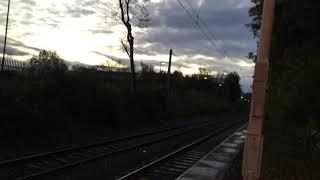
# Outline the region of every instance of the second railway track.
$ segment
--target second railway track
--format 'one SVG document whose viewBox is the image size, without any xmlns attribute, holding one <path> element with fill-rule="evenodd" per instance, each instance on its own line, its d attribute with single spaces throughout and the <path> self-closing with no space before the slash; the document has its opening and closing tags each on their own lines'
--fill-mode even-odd
<svg viewBox="0 0 320 180">
<path fill-rule="evenodd" d="M 0 162 L 0 178 L 8 180 L 15 179 L 32 179 L 40 176 L 45 175 L 64 169 L 77 166 L 86 163 L 103 158 L 119 153 L 128 151 L 140 147 L 148 145 L 179 136 L 200 128 L 217 126 L 217 122 L 211 123 L 205 122 L 197 123 L 171 128 L 150 132 L 138 134 L 131 136 L 106 141 L 88 145 L 64 149 L 59 151 L 44 153 L 17 159 Z"/>
<path fill-rule="evenodd" d="M 135 180 L 139 179 L 148 180 L 172 180 L 177 178 L 187 170 L 210 152 L 215 147 L 228 137 L 227 140 L 230 136 L 229 135 L 242 129 L 247 125 L 232 125 L 231 126 L 222 128 L 214 132 L 200 138 L 186 145 L 155 160 L 127 174 L 116 179 L 119 180 Z"/>
</svg>

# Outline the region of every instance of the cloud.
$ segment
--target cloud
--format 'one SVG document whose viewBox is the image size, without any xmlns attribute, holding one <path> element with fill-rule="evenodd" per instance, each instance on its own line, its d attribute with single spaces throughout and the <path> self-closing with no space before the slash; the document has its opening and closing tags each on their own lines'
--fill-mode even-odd
<svg viewBox="0 0 320 180">
<path fill-rule="evenodd" d="M 11 38 L 8 39 L 8 44 L 10 44 L 12 46 L 20 48 L 24 48 L 30 50 L 37 51 L 41 51 L 41 49 L 39 48 L 34 47 L 30 46 L 27 45 L 19 41 L 15 40 Z"/>
<path fill-rule="evenodd" d="M 223 72 L 230 72 L 237 71 L 242 77 L 242 85 L 248 90 L 252 81 L 253 63 L 244 57 L 249 53 L 256 50 L 256 44 L 245 25 L 251 21 L 248 15 L 248 10 L 251 5 L 250 0 L 188 0 L 199 14 L 206 25 L 202 24 L 198 19 L 199 24 L 211 38 L 220 51 L 227 50 L 228 58 L 222 57 L 207 39 L 177 2 L 176 0 L 164 0 L 160 1 L 153 1 L 148 5 L 151 22 L 143 32 L 134 24 L 135 46 L 136 60 L 137 64 L 142 61 L 159 67 L 160 61 L 168 61 L 169 48 L 174 50 L 173 66 L 194 70 L 189 72 L 195 72 L 198 67 L 205 66 L 214 71 Z M 122 37 L 126 29 L 122 24 L 107 18 L 104 12 L 113 18 L 111 7 L 115 10 L 117 1 L 108 2 L 109 6 L 105 6 L 95 0 L 85 0 L 95 7 L 95 9 L 77 0 L 66 1 L 62 0 L 49 1 L 23 0 L 17 0 L 12 8 L 11 19 L 9 29 L 11 38 L 8 42 L 8 49 L 10 53 L 24 56 L 26 52 L 38 51 L 42 48 L 48 48 L 59 49 L 67 59 L 83 59 L 89 62 L 91 57 L 99 59 L 91 61 L 98 62 L 104 57 L 128 64 L 129 60 L 125 57 L 118 39 Z M 7 2 L 0 0 L 0 24 L 4 26 Z M 50 37 L 48 31 L 56 35 L 64 34 L 61 43 Z M 180 0 L 192 14 L 193 11 L 184 0 Z M 67 37 L 72 37 L 73 42 L 69 42 Z M 80 52 L 80 53 L 74 52 L 75 47 Z M 47 39 L 51 39 L 50 43 L 46 44 Z"/>
<path fill-rule="evenodd" d="M 42 50 L 40 49 L 35 47 L 29 46 L 19 41 L 15 40 L 11 38 L 7 38 L 7 42 L 6 53 L 7 55 L 16 56 L 25 56 L 30 55 L 30 51 L 36 51 L 38 52 Z M 0 36 L 0 44 L 4 45 L 4 36 Z M 1 47 L 1 51 L 0 52 L 3 53 L 3 47 Z"/>
<path fill-rule="evenodd" d="M 209 1 L 207 0 L 202 2 L 198 10 L 198 12 L 205 24 L 205 25 L 198 21 L 199 24 L 213 40 L 216 39 L 215 42 L 220 51 L 226 50 L 231 57 L 246 56 L 248 52 L 255 48 L 255 43 L 250 40 L 250 31 L 244 26 L 251 20 L 248 16 L 248 7 L 243 5 L 245 1 L 233 0 L 224 1 L 226 0 Z M 188 50 L 182 52 L 191 54 L 197 52 L 201 49 L 195 47 L 201 47 L 203 53 L 209 56 L 219 56 L 214 47 L 211 46 L 206 38 L 182 8 L 174 1 L 165 1 L 165 5 L 157 4 L 152 4 L 150 15 L 152 21 L 150 25 L 148 38 L 152 38 L 156 42 L 164 45 L 163 41 L 169 41 L 171 45 L 179 48 L 182 44 L 183 48 Z M 192 9 L 188 7 L 186 3 L 184 3 L 190 13 L 193 13 Z M 193 1 L 194 6 L 195 8 L 195 2 Z"/>
<path fill-rule="evenodd" d="M 97 29 L 89 30 L 88 31 L 93 34 L 112 34 L 113 32 L 113 31 L 106 29 L 102 29 L 102 26 L 101 29 Z"/>
<path fill-rule="evenodd" d="M 80 18 L 84 16 L 88 16 L 91 15 L 96 14 L 96 12 L 92 10 L 87 10 L 89 9 L 82 8 L 78 6 L 71 6 L 67 5 L 65 6 L 66 10 L 64 13 L 74 18 Z"/>
<path fill-rule="evenodd" d="M 13 56 L 24 56 L 29 55 L 29 53 L 22 51 L 10 46 L 9 45 L 6 49 L 6 55 Z M 0 49 L 0 53 L 3 54 L 3 49 L 4 48 Z"/>
<path fill-rule="evenodd" d="M 21 0 L 20 3 L 26 4 L 31 6 L 35 6 L 36 5 L 36 1 L 34 0 Z"/>
<path fill-rule="evenodd" d="M 165 0 L 160 3 L 151 4 L 150 12 L 151 20 L 150 26 L 143 35 L 145 38 L 138 38 L 137 42 L 139 49 L 135 52 L 144 53 L 151 55 L 155 55 L 161 53 L 165 55 L 170 48 L 174 48 L 175 55 L 182 58 L 174 64 L 183 67 L 193 64 L 203 66 L 207 66 L 210 70 L 222 72 L 231 72 L 236 71 L 243 77 L 241 81 L 243 88 L 249 91 L 252 81 L 252 77 L 254 64 L 246 58 L 248 52 L 256 50 L 256 45 L 249 31 L 244 25 L 250 22 L 248 14 L 248 10 L 251 4 L 248 0 L 219 0 L 189 1 L 206 24 L 202 24 L 198 19 L 199 24 L 214 41 L 220 51 L 227 51 L 228 58 L 223 58 L 204 36 L 197 26 L 175 0 Z M 191 14 L 193 11 L 185 1 L 181 1 Z M 156 43 L 146 46 L 144 44 L 150 44 L 150 40 Z M 200 53 L 201 58 L 197 57 Z"/>
</svg>

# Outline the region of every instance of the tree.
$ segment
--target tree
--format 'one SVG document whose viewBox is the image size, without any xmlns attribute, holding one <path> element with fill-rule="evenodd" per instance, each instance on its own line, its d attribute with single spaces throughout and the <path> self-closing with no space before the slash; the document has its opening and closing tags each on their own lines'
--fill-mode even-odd
<svg viewBox="0 0 320 180">
<path fill-rule="evenodd" d="M 209 76 L 211 74 L 210 70 L 209 70 L 205 67 L 201 67 L 197 70 L 199 71 L 199 75 L 202 76 Z"/>
<path fill-rule="evenodd" d="M 184 77 L 182 72 L 178 69 L 176 69 L 173 73 L 173 78 L 176 79 L 180 80 L 184 78 L 182 77 Z"/>
<path fill-rule="evenodd" d="M 141 71 L 140 75 L 141 79 L 153 79 L 156 74 L 153 66 L 151 65 L 146 64 L 142 63 L 141 64 Z"/>
<path fill-rule="evenodd" d="M 123 40 L 121 40 L 122 45 L 124 49 L 129 57 L 130 61 L 130 67 L 132 75 L 132 88 L 135 93 L 136 91 L 136 76 L 135 72 L 134 55 L 134 38 L 132 32 L 132 21 L 134 17 L 138 22 L 140 27 L 144 27 L 149 20 L 148 17 L 148 13 L 145 4 L 149 2 L 149 0 L 119 0 L 119 5 L 121 13 L 121 19 L 127 30 L 126 42 Z"/>
<path fill-rule="evenodd" d="M 101 63 L 101 67 L 107 71 L 110 72 L 112 72 L 115 67 L 114 63 L 115 64 L 116 63 L 111 62 L 113 61 L 107 60 L 102 64 Z"/>
<path fill-rule="evenodd" d="M 231 72 L 233 73 L 230 73 L 226 76 L 223 84 L 226 92 L 226 94 L 229 99 L 231 103 L 233 103 L 237 102 L 240 98 L 241 94 L 242 94 L 240 86 L 240 79 L 239 75 L 235 72 Z"/>
<path fill-rule="evenodd" d="M 149 74 L 147 73 L 152 74 L 156 73 L 155 72 L 154 67 L 151 65 L 146 64 L 142 63 L 141 64 L 141 73 L 144 73 Z"/>
<path fill-rule="evenodd" d="M 68 69 L 67 65 L 65 63 L 61 57 L 54 51 L 49 51 L 43 50 L 41 51 L 40 51 L 38 56 L 34 56 L 30 59 L 29 64 L 30 62 L 30 68 L 32 72 L 38 73 L 40 74 L 52 72 L 57 73 L 62 73 L 67 71 Z"/>
</svg>

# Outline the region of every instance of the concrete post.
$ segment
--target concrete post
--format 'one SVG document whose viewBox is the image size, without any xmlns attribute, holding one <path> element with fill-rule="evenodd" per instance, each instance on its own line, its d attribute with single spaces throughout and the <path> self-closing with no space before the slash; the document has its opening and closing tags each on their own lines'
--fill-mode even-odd
<svg viewBox="0 0 320 180">
<path fill-rule="evenodd" d="M 258 52 L 258 57 L 255 68 L 251 106 L 249 125 L 247 131 L 245 146 L 244 151 L 243 167 L 242 172 L 244 180 L 258 180 L 260 176 L 261 161 L 263 145 L 263 136 L 262 132 L 263 122 L 265 114 L 265 103 L 266 99 L 268 78 L 269 62 L 269 58 L 271 43 L 273 24 L 275 4 L 275 0 L 264 0 L 263 14 L 262 21 L 262 26 L 259 51 Z"/>
<path fill-rule="evenodd" d="M 171 95 L 170 94 L 171 86 L 171 68 L 172 60 L 173 50 L 171 49 L 170 48 L 169 57 L 168 69 L 167 74 L 167 96 Z"/>
</svg>

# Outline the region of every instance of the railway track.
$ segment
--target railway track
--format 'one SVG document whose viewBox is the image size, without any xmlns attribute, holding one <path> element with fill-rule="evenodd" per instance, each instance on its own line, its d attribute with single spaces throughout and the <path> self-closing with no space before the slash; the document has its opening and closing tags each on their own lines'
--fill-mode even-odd
<svg viewBox="0 0 320 180">
<path fill-rule="evenodd" d="M 5 180 L 16 179 L 20 180 L 29 179 L 33 179 L 41 176 L 46 175 L 68 168 L 74 167 L 110 156 L 132 150 L 136 148 L 142 147 L 177 137 L 202 128 L 207 128 L 217 126 L 218 122 L 212 123 L 205 121 L 205 122 L 189 124 L 172 128 L 168 128 L 156 131 L 138 134 L 131 136 L 104 141 L 83 146 L 69 148 L 58 151 L 50 152 L 6 161 L 0 163 L 0 179 L 7 179 Z"/>
<path fill-rule="evenodd" d="M 119 180 L 138 180 L 136 179 L 151 180 L 155 179 L 158 180 L 168 180 L 175 179 L 185 172 L 187 170 L 205 156 L 215 147 L 227 137 L 232 133 L 244 128 L 246 126 L 242 124 L 239 129 L 239 125 L 236 126 L 234 125 L 219 129 L 219 130 L 208 135 L 202 137 L 189 144 L 163 156 L 146 165 L 116 179 Z"/>
</svg>

